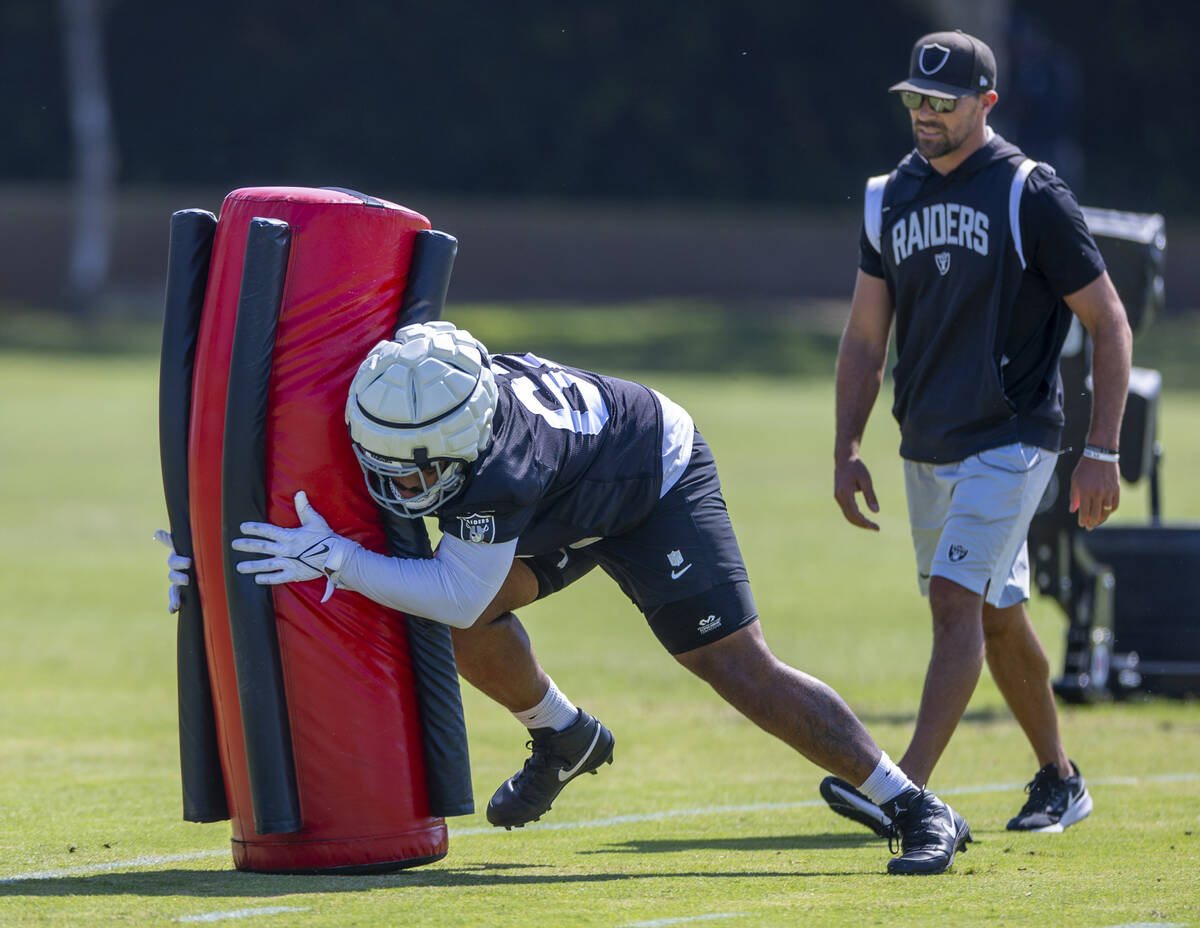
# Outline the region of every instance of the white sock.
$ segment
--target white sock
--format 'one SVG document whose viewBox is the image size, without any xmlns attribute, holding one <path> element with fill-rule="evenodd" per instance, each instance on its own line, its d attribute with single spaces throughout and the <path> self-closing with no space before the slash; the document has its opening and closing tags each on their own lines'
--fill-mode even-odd
<svg viewBox="0 0 1200 928">
<path fill-rule="evenodd" d="M 561 693 L 552 679 L 548 691 L 539 703 L 529 709 L 511 714 L 528 729 L 550 728 L 556 731 L 562 731 L 575 721 L 578 716 L 578 708 Z"/>
<path fill-rule="evenodd" d="M 884 751 L 875 769 L 863 784 L 858 787 L 859 791 L 878 806 L 909 790 L 917 787 L 890 758 Z"/>
</svg>

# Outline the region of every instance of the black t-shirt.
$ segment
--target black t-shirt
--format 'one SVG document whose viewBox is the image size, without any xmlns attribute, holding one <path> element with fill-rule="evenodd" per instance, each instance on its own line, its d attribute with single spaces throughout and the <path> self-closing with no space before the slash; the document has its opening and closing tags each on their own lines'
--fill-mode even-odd
<svg viewBox="0 0 1200 928">
<path fill-rule="evenodd" d="M 1022 185 L 1012 183 L 1026 156 L 997 135 L 948 175 L 939 175 L 923 158 L 911 153 L 888 178 L 882 197 L 879 251 L 871 241 L 865 223 L 860 242 L 859 268 L 886 281 L 896 316 L 897 357 L 893 411 L 901 427 L 901 454 L 908 459 L 933 462 L 956 461 L 985 449 L 1021 440 L 1057 451 L 1063 422 L 1058 358 L 1072 316 L 1062 298 L 1091 283 L 1106 268 L 1071 190 L 1046 165 L 1034 167 Z M 1009 217 L 1016 195 L 1020 255 Z"/>
</svg>

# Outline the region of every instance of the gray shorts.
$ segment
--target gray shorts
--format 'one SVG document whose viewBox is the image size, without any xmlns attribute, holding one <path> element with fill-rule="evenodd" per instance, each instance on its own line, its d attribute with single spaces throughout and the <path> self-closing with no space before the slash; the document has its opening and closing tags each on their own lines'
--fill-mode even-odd
<svg viewBox="0 0 1200 928">
<path fill-rule="evenodd" d="M 1054 471 L 1057 454 L 1032 445 L 1017 443 L 984 451 L 956 463 L 934 464 L 905 460 L 904 465 L 910 523 L 922 595 L 928 596 L 930 576 L 941 576 L 986 597 L 987 602 L 1002 609 L 1026 601 L 1030 594 L 1030 574 L 1026 541 L 1029 525 Z"/>
</svg>

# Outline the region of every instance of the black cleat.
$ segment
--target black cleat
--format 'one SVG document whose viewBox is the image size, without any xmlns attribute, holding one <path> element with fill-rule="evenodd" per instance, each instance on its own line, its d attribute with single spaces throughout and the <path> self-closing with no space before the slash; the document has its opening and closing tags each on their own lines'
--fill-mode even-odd
<svg viewBox="0 0 1200 928">
<path fill-rule="evenodd" d="M 891 818 L 877 805 L 847 782 L 837 777 L 829 776 L 822 780 L 819 787 L 820 793 L 829 806 L 831 810 L 866 827 L 882 838 L 890 839 L 895 835 Z"/>
<path fill-rule="evenodd" d="M 1060 778 L 1056 763 L 1045 765 L 1026 786 L 1029 797 L 1020 812 L 1007 823 L 1007 830 L 1047 833 L 1061 833 L 1064 829 L 1088 816 L 1092 810 L 1093 803 L 1078 767 L 1072 762 L 1075 773 L 1065 778 Z"/>
<path fill-rule="evenodd" d="M 888 862 L 888 873 L 900 875 L 937 874 L 949 869 L 957 852 L 966 850 L 966 844 L 972 840 L 967 822 L 931 792 L 914 788 L 883 804 L 882 808 L 892 819 L 900 845 L 901 854 Z M 891 839 L 888 846 L 894 851 Z"/>
<path fill-rule="evenodd" d="M 604 725 L 580 708 L 577 719 L 563 731 L 557 732 L 551 729 L 530 729 L 532 739 L 527 745 L 533 752 L 521 770 L 504 782 L 489 801 L 486 814 L 490 824 L 508 829 L 536 821 L 551 808 L 552 803 L 568 782 L 584 773 L 595 773 L 602 764 L 612 762 L 614 737 Z"/>
</svg>

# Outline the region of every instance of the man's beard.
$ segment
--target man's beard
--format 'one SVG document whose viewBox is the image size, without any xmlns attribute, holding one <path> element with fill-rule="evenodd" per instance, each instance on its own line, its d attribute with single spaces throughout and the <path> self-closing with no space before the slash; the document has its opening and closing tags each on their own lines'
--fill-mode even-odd
<svg viewBox="0 0 1200 928">
<path fill-rule="evenodd" d="M 942 135 L 928 139 L 923 139 L 918 134 L 918 126 L 914 124 L 913 131 L 914 141 L 919 154 L 927 160 L 931 161 L 949 154 L 959 148 L 966 140 L 970 134 L 970 127 L 965 127 L 960 137 L 951 136 L 944 128 L 940 127 Z"/>
</svg>

